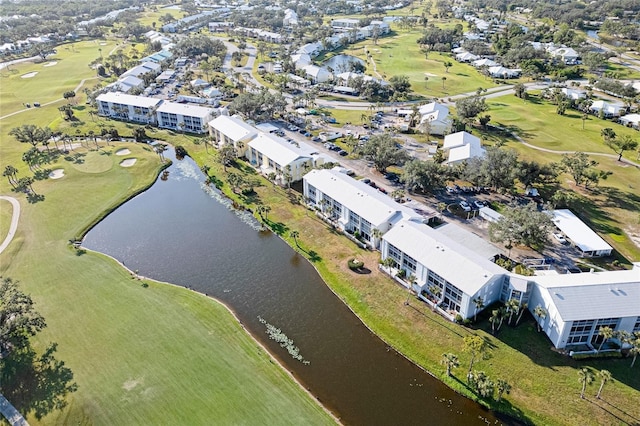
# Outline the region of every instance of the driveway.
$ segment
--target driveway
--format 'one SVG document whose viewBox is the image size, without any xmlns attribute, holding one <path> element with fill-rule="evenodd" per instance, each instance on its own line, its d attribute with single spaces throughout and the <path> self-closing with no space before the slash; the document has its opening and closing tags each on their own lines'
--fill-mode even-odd
<svg viewBox="0 0 640 426">
<path fill-rule="evenodd" d="M 0 196 L 0 199 L 7 200 L 12 204 L 13 208 L 12 217 L 10 225 L 9 232 L 0 246 L 0 254 L 6 249 L 14 237 L 16 232 L 20 214 L 20 205 L 17 199 L 7 196 Z"/>
</svg>

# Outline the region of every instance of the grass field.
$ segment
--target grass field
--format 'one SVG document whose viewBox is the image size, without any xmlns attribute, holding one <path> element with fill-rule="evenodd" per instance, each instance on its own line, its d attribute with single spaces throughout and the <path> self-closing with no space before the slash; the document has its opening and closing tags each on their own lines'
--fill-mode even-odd
<svg viewBox="0 0 640 426">
<path fill-rule="evenodd" d="M 352 55 L 366 60 L 365 49 L 368 50 L 376 64 L 377 74 L 386 80 L 395 75 L 407 75 L 411 83 L 411 89 L 419 96 L 430 98 L 444 98 L 462 93 L 473 92 L 481 87 L 486 89 L 497 86 L 492 79 L 487 78 L 470 65 L 456 62 L 452 55 L 433 52 L 429 53 L 427 60 L 415 41 L 422 35 L 420 30 L 402 31 L 380 38 L 376 46 L 371 40 L 362 41 L 352 45 L 345 49 L 339 49 L 324 56 L 320 56 L 318 60 L 341 53 Z M 378 78 L 370 61 L 367 65 L 366 73 Z M 447 72 L 444 66 L 444 61 L 453 63 Z M 446 78 L 443 85 L 442 77 Z"/>
<path fill-rule="evenodd" d="M 117 45 L 112 41 L 97 41 L 92 40 L 57 46 L 57 53 L 49 57 L 43 63 L 21 63 L 0 71 L 0 92 L 1 104 L 0 115 L 5 115 L 25 108 L 22 104 L 37 102 L 43 104 L 60 99 L 60 105 L 51 105 L 57 107 L 62 105 L 63 93 L 75 89 L 82 79 L 95 79 L 87 81 L 85 87 L 91 87 L 97 83 L 96 73 L 87 64 L 101 55 L 98 49 L 102 49 L 102 55 L 106 57 L 111 50 Z M 22 76 L 32 72 L 38 72 L 33 78 L 22 78 Z M 55 62 L 55 66 L 45 66 Z"/>
<path fill-rule="evenodd" d="M 543 148 L 554 150 L 596 152 L 615 154 L 612 150 L 604 144 L 601 134 L 601 130 L 608 127 L 613 129 L 617 135 L 629 135 L 640 140 L 640 134 L 635 130 L 618 124 L 609 120 L 603 120 L 593 115 L 589 115 L 583 126 L 582 113 L 576 110 L 568 109 L 564 117 L 556 113 L 556 106 L 540 99 L 536 94 L 532 94 L 530 101 L 524 101 L 512 95 L 508 95 L 487 100 L 489 108 L 488 113 L 491 117 L 491 123 L 506 127 L 530 143 Z M 638 157 L 636 153 L 629 151 L 625 153 L 625 157 L 634 160 Z"/>
<path fill-rule="evenodd" d="M 268 216 L 271 221 L 285 223 L 289 229 L 300 231 L 299 244 L 305 251 L 315 251 L 322 260 L 313 263 L 330 287 L 380 336 L 414 361 L 460 392 L 473 397 L 458 379 L 447 379 L 439 362 L 443 352 L 455 352 L 460 358 L 462 366 L 468 365 L 469 357 L 461 351 L 463 337 L 473 331 L 453 324 L 432 313 L 424 304 L 412 300 L 410 308 L 403 305 L 408 293 L 376 269 L 380 254 L 361 250 L 345 238 L 330 232 L 326 224 L 300 206 L 292 204 L 286 191 L 268 183 L 256 188 L 260 200 L 272 209 Z M 507 379 L 515 388 L 499 408 L 538 424 L 583 425 L 609 424 L 619 422 L 606 409 L 628 421 L 640 417 L 640 407 L 635 402 L 640 395 L 640 376 L 631 374 L 629 359 L 600 362 L 575 362 L 552 351 L 550 342 L 543 334 L 537 333 L 532 318 L 525 317 L 526 321 L 517 328 L 507 328 L 496 337 L 486 332 L 486 322 L 480 322 L 481 328 L 477 333 L 489 340 L 492 348 L 492 358 L 478 363 L 477 367 L 493 377 Z M 606 401 L 597 401 L 590 397 L 589 401 L 580 400 L 576 369 L 583 366 L 599 369 L 608 368 L 617 380 L 606 388 Z M 225 181 L 224 175 L 214 156 L 194 146 L 193 155 L 199 163 L 210 165 L 212 174 Z M 372 273 L 368 275 L 358 275 L 349 271 L 345 262 L 354 257 L 363 260 Z M 249 203 L 240 196 L 229 194 L 243 204 Z M 464 378 L 463 366 L 455 373 L 458 378 Z M 281 236 L 294 246 L 288 235 Z M 627 417 L 617 410 L 625 410 Z"/>
<path fill-rule="evenodd" d="M 6 200 L 0 199 L 0 243 L 2 243 L 8 234 L 10 227 L 11 220 L 13 213 L 13 208 L 11 203 Z"/>
<path fill-rule="evenodd" d="M 169 14 L 176 19 L 181 19 L 185 14 L 181 10 L 169 8 L 155 8 L 156 10 L 145 9 L 144 11 L 138 19 L 138 22 L 142 25 L 152 27 L 154 22 L 156 23 L 155 29 L 159 30 L 162 26 L 164 24 L 160 21 L 160 17 Z"/>
</svg>

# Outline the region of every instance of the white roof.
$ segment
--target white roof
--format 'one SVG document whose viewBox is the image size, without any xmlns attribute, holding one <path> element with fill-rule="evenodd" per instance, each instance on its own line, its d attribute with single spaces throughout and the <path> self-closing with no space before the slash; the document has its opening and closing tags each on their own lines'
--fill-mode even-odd
<svg viewBox="0 0 640 426">
<path fill-rule="evenodd" d="M 586 93 L 583 91 L 573 89 L 569 88 L 562 88 L 561 90 L 563 94 L 564 94 L 571 99 L 575 100 L 579 99 L 584 98 L 586 97 Z"/>
<path fill-rule="evenodd" d="M 537 276 L 533 279 L 538 285 L 540 291 L 549 295 L 563 320 L 570 321 L 605 318 L 640 317 L 640 267 L 636 266 L 633 270 L 617 271 L 589 272 L 574 274 L 565 274 Z"/>
<path fill-rule="evenodd" d="M 464 52 L 456 55 L 456 59 L 460 61 L 473 61 L 478 59 L 479 57 L 469 52 Z"/>
<path fill-rule="evenodd" d="M 354 179 L 339 171 L 322 169 L 324 170 L 313 170 L 304 176 L 305 181 L 358 215 L 371 223 L 373 227 L 378 227 L 386 222 L 395 222 L 401 219 L 409 219 L 422 220 L 421 216 L 412 210 L 396 202 L 388 196 L 360 181 Z"/>
<path fill-rule="evenodd" d="M 611 251 L 612 247 L 608 244 L 597 234 L 568 209 L 561 209 L 552 211 L 553 216 L 552 220 L 556 227 L 562 231 L 570 240 L 584 252 L 593 251 Z"/>
<path fill-rule="evenodd" d="M 325 68 L 316 66 L 317 65 L 307 65 L 303 67 L 303 69 L 307 75 L 312 76 L 312 77 L 317 79 L 321 76 L 328 76 L 331 74 Z"/>
<path fill-rule="evenodd" d="M 450 163 L 454 163 L 467 160 L 476 157 L 483 157 L 487 151 L 479 145 L 472 143 L 450 149 L 447 162 Z"/>
<path fill-rule="evenodd" d="M 109 92 L 99 95 L 95 100 L 100 101 L 125 105 L 129 105 L 134 107 L 147 108 L 151 108 L 163 102 L 161 99 L 152 98 L 141 96 L 128 95 L 124 93 L 118 92 Z"/>
<path fill-rule="evenodd" d="M 419 113 L 423 115 L 425 114 L 429 114 L 435 112 L 439 112 L 448 114 L 450 109 L 446 106 L 442 104 L 435 102 L 431 102 L 431 103 L 423 105 L 419 107 Z"/>
<path fill-rule="evenodd" d="M 257 129 L 241 120 L 241 119 L 234 116 L 229 116 L 221 115 L 209 122 L 209 126 L 219 131 L 227 137 L 235 142 L 245 139 L 255 137 L 258 133 Z"/>
<path fill-rule="evenodd" d="M 620 121 L 627 123 L 631 123 L 636 124 L 640 123 L 640 114 L 627 114 L 629 115 L 622 116 L 620 119 Z"/>
<path fill-rule="evenodd" d="M 477 137 L 465 131 L 461 131 L 456 133 L 450 134 L 445 136 L 444 140 L 443 149 L 449 149 L 469 144 L 474 144 L 481 145 L 481 140 Z"/>
<path fill-rule="evenodd" d="M 132 75 L 130 75 L 125 77 L 118 80 L 118 83 L 133 87 L 138 87 L 144 84 L 144 81 L 141 79 Z"/>
<path fill-rule="evenodd" d="M 496 275 L 506 274 L 507 271 L 465 246 L 459 243 L 440 232 L 426 225 L 408 221 L 402 221 L 384 234 L 383 239 L 407 254 L 426 267 L 439 275 L 470 296 L 475 294 Z"/>
<path fill-rule="evenodd" d="M 483 58 L 472 62 L 474 67 L 479 67 L 486 66 L 488 67 L 499 66 L 500 64 L 492 60 L 487 58 Z"/>
<path fill-rule="evenodd" d="M 599 111 L 603 109 L 607 112 L 612 113 L 617 113 L 624 108 L 624 105 L 610 103 L 603 100 L 599 100 L 593 102 L 590 107 L 591 110 Z"/>
<path fill-rule="evenodd" d="M 299 158 L 312 158 L 313 148 L 303 142 L 295 144 L 289 142 L 284 139 L 274 135 L 259 132 L 257 136 L 248 145 L 268 158 L 283 167 L 292 163 Z"/>
<path fill-rule="evenodd" d="M 213 109 L 205 107 L 184 104 L 171 102 L 164 102 L 156 111 L 160 113 L 163 112 L 167 113 L 180 115 L 184 116 L 204 118 L 209 117 L 213 113 Z"/>
<path fill-rule="evenodd" d="M 255 127 L 259 130 L 263 132 L 268 133 L 275 131 L 279 129 L 278 127 L 272 124 L 265 122 L 266 123 L 261 123 L 256 125 Z"/>
<path fill-rule="evenodd" d="M 447 223 L 436 228 L 437 231 L 476 253 L 481 256 L 487 259 L 492 259 L 497 255 L 501 254 L 501 250 L 481 237 L 453 223 Z"/>
<path fill-rule="evenodd" d="M 151 71 L 156 72 L 160 71 L 161 65 L 157 63 L 151 62 L 146 62 L 136 66 L 128 70 L 121 75 L 121 77 L 125 77 L 131 75 L 137 77 L 141 75 Z"/>
</svg>

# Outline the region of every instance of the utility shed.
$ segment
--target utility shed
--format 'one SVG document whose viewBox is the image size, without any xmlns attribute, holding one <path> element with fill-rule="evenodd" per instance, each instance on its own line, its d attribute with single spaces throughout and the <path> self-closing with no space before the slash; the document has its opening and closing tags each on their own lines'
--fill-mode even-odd
<svg viewBox="0 0 640 426">
<path fill-rule="evenodd" d="M 595 257 L 611 255 L 612 247 L 568 209 L 562 209 L 560 210 L 554 210 L 552 219 L 555 226 L 567 236 L 573 243 L 577 247 L 581 250 L 584 256 Z"/>
</svg>

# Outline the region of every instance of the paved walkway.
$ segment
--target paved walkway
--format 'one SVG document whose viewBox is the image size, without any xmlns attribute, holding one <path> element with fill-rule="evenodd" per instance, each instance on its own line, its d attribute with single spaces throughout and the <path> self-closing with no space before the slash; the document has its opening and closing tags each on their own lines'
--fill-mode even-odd
<svg viewBox="0 0 640 426">
<path fill-rule="evenodd" d="M 29 426 L 28 422 L 25 419 L 7 399 L 0 393 L 0 413 L 7 419 L 8 423 L 12 426 Z"/>
<path fill-rule="evenodd" d="M 17 229 L 18 222 L 20 214 L 20 205 L 17 199 L 7 196 L 0 196 L 0 199 L 7 200 L 12 204 L 13 208 L 12 218 L 9 231 L 6 237 L 0 246 L 0 254 L 5 250 L 12 240 L 14 236 Z"/>
</svg>

